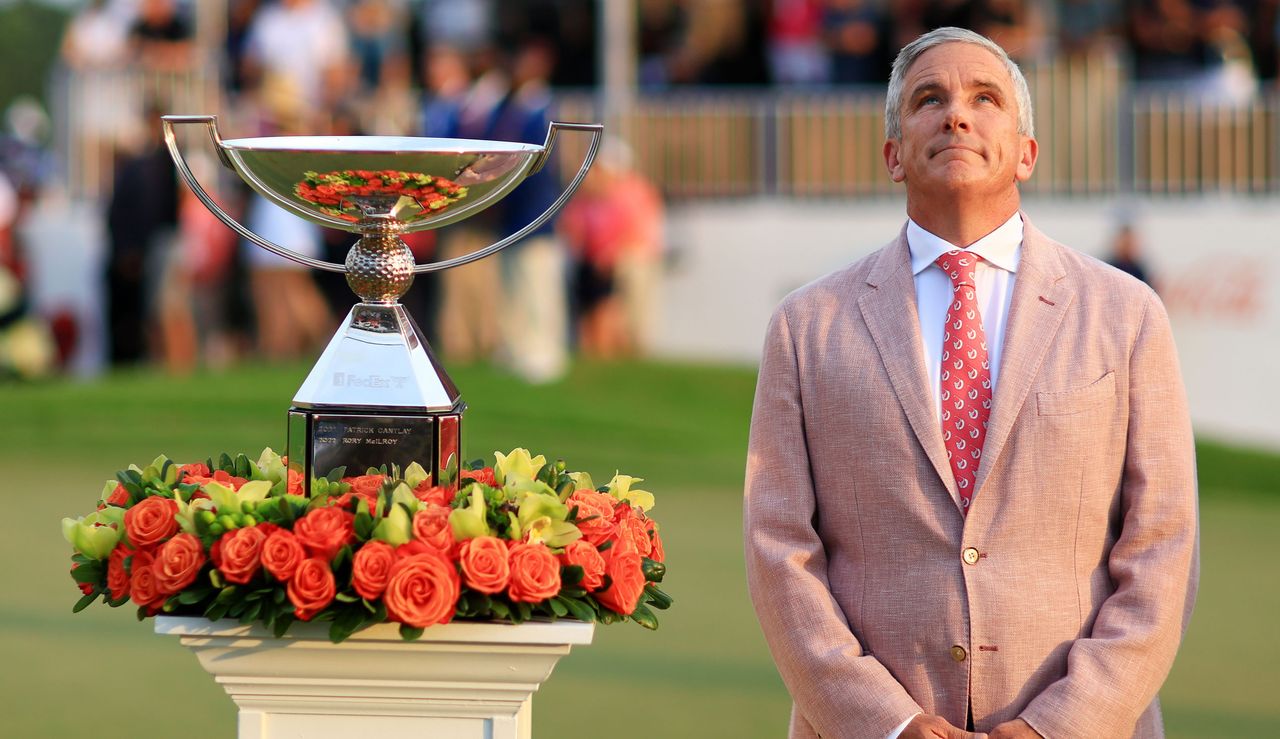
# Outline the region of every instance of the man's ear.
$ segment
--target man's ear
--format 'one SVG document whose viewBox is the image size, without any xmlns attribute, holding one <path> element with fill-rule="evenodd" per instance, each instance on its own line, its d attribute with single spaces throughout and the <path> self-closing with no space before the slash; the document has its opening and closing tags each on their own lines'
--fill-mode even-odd
<svg viewBox="0 0 1280 739">
<path fill-rule="evenodd" d="M 883 149 L 883 154 L 887 170 L 890 177 L 893 182 L 898 183 L 905 181 L 905 171 L 899 157 L 901 144 L 900 140 L 890 138 L 885 141 Z"/>
<path fill-rule="evenodd" d="M 1033 137 L 1023 136 L 1021 144 L 1021 156 L 1015 174 L 1016 181 L 1023 182 L 1029 180 L 1033 172 L 1038 156 L 1038 143 Z"/>
</svg>

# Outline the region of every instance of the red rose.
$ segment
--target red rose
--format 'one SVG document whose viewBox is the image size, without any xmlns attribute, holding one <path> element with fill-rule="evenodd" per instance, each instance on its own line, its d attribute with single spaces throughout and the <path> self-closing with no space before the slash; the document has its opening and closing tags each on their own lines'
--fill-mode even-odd
<svg viewBox="0 0 1280 739">
<path fill-rule="evenodd" d="M 485 467 L 479 470 L 468 470 L 464 469 L 460 471 L 460 480 L 473 480 L 489 487 L 498 487 L 496 481 L 494 471 L 492 467 Z"/>
<path fill-rule="evenodd" d="M 287 586 L 287 596 L 295 608 L 295 615 L 299 620 L 308 621 L 318 612 L 326 607 L 333 599 L 336 593 L 335 579 L 327 561 L 316 556 L 305 560 L 300 564 Z"/>
<path fill-rule="evenodd" d="M 420 540 L 438 551 L 447 555 L 451 553 L 454 547 L 454 540 L 452 528 L 449 522 L 450 509 L 443 506 L 429 504 L 426 508 L 415 514 L 413 521 L 413 535 L 416 540 Z"/>
<path fill-rule="evenodd" d="M 157 606 L 164 600 L 156 585 L 153 568 L 153 558 L 149 553 L 140 551 L 133 553 L 130 565 L 130 598 L 140 606 Z"/>
<path fill-rule="evenodd" d="M 586 591 L 594 591 L 602 585 L 605 568 L 605 561 L 595 546 L 582 539 L 578 539 L 568 545 L 559 557 L 562 563 L 567 566 L 579 566 L 583 568 L 584 574 L 581 585 Z"/>
<path fill-rule="evenodd" d="M 641 557 L 637 551 L 623 547 L 613 546 L 604 555 L 606 566 L 605 571 L 612 581 L 609 588 L 596 594 L 597 599 L 608 608 L 620 614 L 629 615 L 634 611 L 645 586 L 645 579 L 641 566 Z"/>
<path fill-rule="evenodd" d="M 392 569 L 396 561 L 396 552 L 392 546 L 382 540 L 370 540 L 353 557 L 353 587 L 362 598 L 374 600 L 380 597 L 385 589 Z"/>
<path fill-rule="evenodd" d="M 292 532 L 283 529 L 279 529 L 269 535 L 263 544 L 260 554 L 261 561 L 265 569 L 276 579 L 282 581 L 287 581 L 291 579 L 305 557 L 305 552 L 303 547 Z"/>
<path fill-rule="evenodd" d="M 298 520 L 293 529 L 295 535 L 311 557 L 321 557 L 330 562 L 340 549 L 354 540 L 354 517 L 352 513 L 336 507 L 325 507 L 313 510 Z"/>
<path fill-rule="evenodd" d="M 455 493 L 454 489 L 444 486 L 433 486 L 430 479 L 420 483 L 414 491 L 414 495 L 421 501 L 425 503 L 441 506 L 449 506 L 455 497 Z"/>
<path fill-rule="evenodd" d="M 125 567 L 124 560 L 134 553 L 122 545 L 117 545 L 110 554 L 108 561 L 108 571 L 107 580 L 112 600 L 119 600 L 129 594 L 130 586 L 130 576 Z"/>
<path fill-rule="evenodd" d="M 583 538 L 591 544 L 597 546 L 615 535 L 616 527 L 614 517 L 616 500 L 608 494 L 585 490 L 576 490 L 565 502 L 569 509 L 577 508 L 575 524 L 583 534 Z"/>
<path fill-rule="evenodd" d="M 161 496 L 151 496 L 144 499 L 126 511 L 124 515 L 125 529 L 131 544 L 138 549 L 150 549 L 172 536 L 179 528 L 175 517 L 178 511 L 178 505 L 175 500 Z"/>
<path fill-rule="evenodd" d="M 118 483 L 105 502 L 110 505 L 122 507 L 126 507 L 132 497 L 122 483 Z"/>
<path fill-rule="evenodd" d="M 390 620 L 418 628 L 424 628 L 431 625 L 448 623 L 453 617 L 460 592 L 460 580 L 456 567 L 442 555 L 434 552 L 417 553 L 400 559 L 393 568 L 383 598 Z"/>
<path fill-rule="evenodd" d="M 155 553 L 155 560 L 152 568 L 157 590 L 167 596 L 179 592 L 194 582 L 206 559 L 202 544 L 198 538 L 191 534 L 180 533 L 160 546 Z"/>
<path fill-rule="evenodd" d="M 507 586 L 510 578 L 510 569 L 508 559 L 508 546 L 501 540 L 491 536 L 481 536 L 464 541 L 461 546 L 459 559 L 465 583 L 472 589 L 487 594 L 502 592 Z"/>
<path fill-rule="evenodd" d="M 380 474 L 374 474 L 355 477 L 346 477 L 341 481 L 351 485 L 351 493 L 365 499 L 372 510 L 375 506 L 383 484 L 386 478 Z"/>
<path fill-rule="evenodd" d="M 511 572 L 508 594 L 512 601 L 535 603 L 548 599 L 558 594 L 561 586 L 560 563 L 544 544 L 517 543 L 510 550 L 510 566 Z"/>
<path fill-rule="evenodd" d="M 227 582 L 235 584 L 247 584 L 257 572 L 261 563 L 261 552 L 269 532 L 258 526 L 231 530 L 216 541 L 210 553 L 215 566 L 221 571 Z"/>
</svg>

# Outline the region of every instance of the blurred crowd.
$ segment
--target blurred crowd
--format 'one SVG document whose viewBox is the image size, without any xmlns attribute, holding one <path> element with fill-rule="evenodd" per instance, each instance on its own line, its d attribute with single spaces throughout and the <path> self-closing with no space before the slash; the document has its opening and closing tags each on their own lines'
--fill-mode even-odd
<svg viewBox="0 0 1280 739">
<path fill-rule="evenodd" d="M 179 184 L 159 136 L 157 116 L 176 105 L 161 85 L 130 96 L 110 81 L 122 73 L 185 81 L 209 76 L 239 135 L 376 133 L 543 142 L 555 90 L 596 87 L 598 80 L 603 3 L 596 0 L 226 0 L 220 4 L 172 0 L 91 0 L 72 13 L 59 51 L 63 67 L 81 82 L 69 106 L 79 117 L 72 134 L 100 177 L 106 242 L 102 273 L 107 354 L 114 365 L 156 360 L 177 371 L 251 355 L 280 359 L 315 355 L 355 299 L 339 275 L 313 272 L 240 242 Z M 931 28 L 957 24 L 989 35 L 1023 62 L 1106 50 L 1127 59 L 1135 82 L 1174 87 L 1208 98 L 1235 99 L 1276 84 L 1279 0 L 634 0 L 635 65 L 640 90 L 729 85 L 799 89 L 882 83 L 900 45 Z M 558 218 L 497 258 L 421 278 L 404 300 L 432 343 L 453 362 L 494 358 L 534 382 L 560 376 L 572 351 L 609 358 L 643 352 L 650 344 L 664 239 L 662 195 L 641 174 L 625 142 L 611 141 L 581 191 Z M 24 296 L 22 248 L 16 227 L 44 177 L 48 122 L 26 108 L 11 116 L 0 144 L 0 374 L 33 374 L 75 351 L 75 320 L 47 316 L 34 331 Z M 465 223 L 407 238 L 420 262 L 463 255 L 521 229 L 558 196 L 564 174 L 549 166 L 494 207 Z M 313 227 L 267 204 L 197 153 L 192 164 L 217 200 L 254 232 L 305 255 L 342 262 L 354 236 Z M 10 337 L 19 335 L 24 361 L 13 360 Z"/>
</svg>

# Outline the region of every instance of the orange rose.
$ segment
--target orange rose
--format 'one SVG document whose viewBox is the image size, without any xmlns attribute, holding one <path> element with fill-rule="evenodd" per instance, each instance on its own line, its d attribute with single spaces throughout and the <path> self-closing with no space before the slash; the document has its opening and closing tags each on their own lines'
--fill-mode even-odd
<svg viewBox="0 0 1280 739">
<path fill-rule="evenodd" d="M 558 594 L 561 586 L 560 563 L 544 544 L 517 543 L 511 548 L 510 561 L 511 574 L 508 594 L 512 601 L 535 603 L 548 599 Z"/>
<path fill-rule="evenodd" d="M 301 472 L 291 469 L 287 470 L 287 487 L 286 492 L 292 495 L 305 496 L 304 478 Z"/>
<path fill-rule="evenodd" d="M 227 581 L 236 584 L 247 584 L 257 572 L 261 563 L 261 551 L 269 533 L 265 525 L 236 529 L 228 532 L 219 538 L 211 549 L 210 554 L 215 566 L 221 571 Z"/>
<path fill-rule="evenodd" d="M 579 566 L 583 568 L 584 574 L 581 585 L 586 591 L 594 591 L 602 585 L 605 568 L 605 561 L 595 546 L 582 539 L 578 539 L 568 545 L 559 557 L 562 563 L 567 566 Z"/>
<path fill-rule="evenodd" d="M 652 552 L 652 542 L 650 537 L 651 521 L 627 506 L 619 506 L 621 513 L 616 522 L 619 538 L 624 542 L 626 547 L 633 549 L 643 557 L 649 557 Z"/>
<path fill-rule="evenodd" d="M 494 471 L 492 467 L 485 467 L 479 470 L 468 470 L 464 469 L 460 471 L 460 479 L 464 481 L 473 480 L 489 487 L 498 487 L 496 481 Z"/>
<path fill-rule="evenodd" d="M 336 585 L 333 573 L 326 559 L 313 557 L 305 560 L 300 564 L 287 586 L 287 596 L 296 609 L 294 614 L 299 620 L 308 621 L 318 612 L 326 607 L 333 599 L 336 593 Z"/>
<path fill-rule="evenodd" d="M 430 479 L 420 483 L 414 491 L 415 496 L 422 502 L 435 505 L 448 507 L 455 497 L 455 493 L 454 489 L 444 486 L 433 486 Z"/>
<path fill-rule="evenodd" d="M 323 557 L 327 562 L 332 560 L 340 548 L 354 541 L 354 514 L 333 506 L 314 509 L 298 520 L 293 529 L 295 535 L 311 557 Z"/>
<path fill-rule="evenodd" d="M 353 477 L 346 477 L 341 481 L 351 485 L 350 493 L 365 499 L 368 503 L 371 509 L 375 507 L 383 484 L 386 478 L 380 474 L 373 474 Z"/>
<path fill-rule="evenodd" d="M 614 512 L 615 500 L 611 495 L 585 490 L 576 490 L 565 502 L 567 507 L 571 509 L 577 506 L 576 525 L 582 532 L 583 538 L 593 545 L 598 546 L 613 536 L 616 529 L 614 522 Z"/>
<path fill-rule="evenodd" d="M 128 505 L 131 497 L 128 491 L 121 483 L 117 483 L 115 488 L 105 502 L 110 505 L 124 507 Z"/>
<path fill-rule="evenodd" d="M 193 583 L 206 560 L 203 547 L 199 539 L 192 534 L 180 533 L 166 542 L 157 549 L 152 569 L 157 590 L 167 596 L 177 593 Z"/>
<path fill-rule="evenodd" d="M 152 496 L 144 499 L 126 511 L 124 515 L 124 522 L 127 535 L 131 544 L 138 549 L 151 549 L 173 535 L 179 527 L 175 517 L 178 512 L 178 505 L 175 500 L 160 496 Z"/>
<path fill-rule="evenodd" d="M 380 597 L 385 590 L 392 568 L 396 561 L 396 550 L 389 544 L 380 540 L 370 540 L 353 557 L 353 587 L 362 598 L 374 600 Z"/>
<path fill-rule="evenodd" d="M 197 463 L 184 464 L 179 467 L 178 478 L 179 482 L 190 482 L 187 478 L 193 476 L 205 478 L 209 477 L 211 473 L 209 468 L 206 464 L 197 462 Z"/>
<path fill-rule="evenodd" d="M 117 545 L 109 555 L 108 564 L 108 586 L 112 600 L 119 600 L 129 594 L 130 586 L 130 574 L 125 570 L 124 560 L 134 553 L 122 545 Z"/>
<path fill-rule="evenodd" d="M 606 607 L 620 614 L 629 615 L 634 611 L 645 586 L 645 579 L 641 566 L 641 558 L 638 552 L 624 547 L 614 546 L 605 553 L 606 573 L 612 580 L 610 587 L 596 594 L 597 599 Z"/>
<path fill-rule="evenodd" d="M 665 561 L 665 554 L 662 540 L 658 530 L 658 526 L 655 521 L 653 525 L 652 540 L 653 544 L 650 558 L 660 563 Z"/>
<path fill-rule="evenodd" d="M 423 542 L 444 554 L 450 555 L 454 547 L 454 541 L 452 529 L 449 522 L 450 509 L 444 506 L 428 505 L 428 507 L 415 514 L 413 521 L 413 535 L 415 539 Z"/>
<path fill-rule="evenodd" d="M 481 536 L 464 541 L 460 548 L 460 563 L 465 583 L 472 589 L 487 594 L 494 594 L 502 591 L 507 587 L 510 576 L 507 545 L 500 539 L 490 536 Z"/>
<path fill-rule="evenodd" d="M 146 606 L 159 605 L 164 599 L 156 586 L 153 568 L 153 558 L 149 553 L 140 551 L 133 554 L 130 566 L 130 596 L 133 601 L 140 606 Z"/>
<path fill-rule="evenodd" d="M 237 490 L 247 482 L 246 478 L 233 476 L 223 470 L 216 470 L 210 475 L 204 475 L 188 474 L 184 482 L 188 484 L 198 484 L 203 486 L 211 482 L 215 482 L 233 490 Z"/>
<path fill-rule="evenodd" d="M 264 567 L 272 576 L 281 581 L 287 581 L 292 578 L 305 557 L 305 552 L 303 547 L 292 532 L 283 529 L 279 529 L 270 534 L 264 542 L 260 554 L 260 558 Z"/>
<path fill-rule="evenodd" d="M 383 598 L 390 620 L 418 628 L 424 628 L 430 625 L 448 623 L 453 617 L 460 592 L 460 579 L 456 567 L 442 555 L 434 552 L 416 554 L 400 559 L 393 568 Z"/>
</svg>

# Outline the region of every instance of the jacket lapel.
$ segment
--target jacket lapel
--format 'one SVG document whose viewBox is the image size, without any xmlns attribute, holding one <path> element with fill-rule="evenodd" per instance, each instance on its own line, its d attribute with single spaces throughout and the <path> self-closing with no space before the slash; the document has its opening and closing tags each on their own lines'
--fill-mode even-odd
<svg viewBox="0 0 1280 739">
<path fill-rule="evenodd" d="M 1024 236 L 1004 340 L 999 374 L 981 460 L 975 482 L 974 501 L 977 506 L 985 482 L 997 461 L 1025 401 L 1032 382 L 1074 296 L 1074 291 L 1055 246 L 1023 214 Z"/>
<path fill-rule="evenodd" d="M 868 284 L 876 289 L 864 293 L 858 301 L 859 306 L 895 392 L 913 431 L 953 500 L 958 500 L 939 424 L 937 420 L 922 355 L 922 343 L 916 306 L 914 278 L 910 268 L 909 251 L 904 228 L 896 242 L 881 252 L 866 279 Z"/>
</svg>

